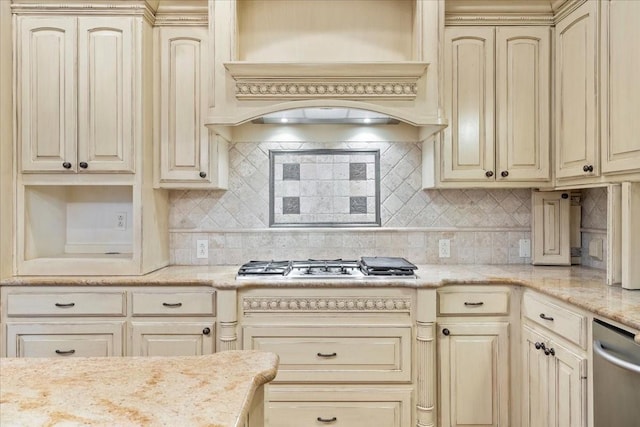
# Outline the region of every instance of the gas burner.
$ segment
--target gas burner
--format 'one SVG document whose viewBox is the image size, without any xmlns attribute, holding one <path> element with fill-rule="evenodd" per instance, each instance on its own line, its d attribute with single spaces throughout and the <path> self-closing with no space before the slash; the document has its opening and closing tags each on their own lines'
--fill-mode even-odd
<svg viewBox="0 0 640 427">
<path fill-rule="evenodd" d="M 251 261 L 243 265 L 238 271 L 237 278 L 250 278 L 255 279 L 279 276 L 285 278 L 330 279 L 375 278 L 416 278 L 415 271 L 417 267 L 403 258 L 385 257 L 362 257 L 360 261 L 356 260 L 344 260 L 340 259 L 324 260 L 311 259 L 304 261 Z"/>
</svg>

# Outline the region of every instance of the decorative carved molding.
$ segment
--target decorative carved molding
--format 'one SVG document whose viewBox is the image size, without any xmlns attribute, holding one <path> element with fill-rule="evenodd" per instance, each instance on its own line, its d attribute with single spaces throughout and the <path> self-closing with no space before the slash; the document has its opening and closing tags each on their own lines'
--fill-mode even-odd
<svg viewBox="0 0 640 427">
<path fill-rule="evenodd" d="M 244 297 L 242 303 L 244 313 L 251 312 L 410 312 L 411 308 L 411 299 L 399 297 L 337 297 L 333 298 L 321 297 Z"/>
<path fill-rule="evenodd" d="M 281 80 L 277 81 L 269 80 L 244 80 L 236 82 L 235 92 L 237 99 L 298 99 L 321 98 L 344 98 L 348 99 L 365 98 L 378 98 L 411 99 L 415 98 L 417 94 L 417 83 L 396 80 L 380 81 L 324 81 L 302 82 Z"/>
<path fill-rule="evenodd" d="M 237 349 L 237 334 L 236 330 L 238 322 L 236 321 L 218 321 L 219 328 L 218 339 L 218 347 L 216 351 L 224 351 L 233 350 Z"/>
<path fill-rule="evenodd" d="M 486 14 L 476 13 L 469 14 L 461 13 L 451 13 L 445 15 L 445 26 L 454 26 L 461 25 L 465 26 L 474 25 L 480 25 L 484 26 L 491 25 L 531 25 L 546 26 L 553 25 L 555 21 L 553 13 L 545 14 L 534 13 L 526 14 L 521 14 L 501 15 L 493 13 Z"/>
<path fill-rule="evenodd" d="M 416 401 L 417 427 L 434 427 L 435 425 L 436 365 L 435 324 L 431 322 L 424 322 L 416 321 L 416 368 L 417 372 L 416 395 Z"/>
<path fill-rule="evenodd" d="M 187 15 L 183 14 L 163 13 L 158 13 L 155 17 L 155 26 L 207 26 L 208 24 L 208 14 L 193 14 Z"/>
</svg>

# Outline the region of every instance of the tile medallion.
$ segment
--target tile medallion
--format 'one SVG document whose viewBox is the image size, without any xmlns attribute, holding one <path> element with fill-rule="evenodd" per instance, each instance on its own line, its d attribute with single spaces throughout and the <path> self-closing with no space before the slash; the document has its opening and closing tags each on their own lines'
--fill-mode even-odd
<svg viewBox="0 0 640 427">
<path fill-rule="evenodd" d="M 377 226 L 381 226 L 380 205 L 380 150 L 336 149 L 311 149 L 307 150 L 270 150 L 270 183 L 269 190 L 270 202 L 269 223 L 271 227 Z"/>
</svg>

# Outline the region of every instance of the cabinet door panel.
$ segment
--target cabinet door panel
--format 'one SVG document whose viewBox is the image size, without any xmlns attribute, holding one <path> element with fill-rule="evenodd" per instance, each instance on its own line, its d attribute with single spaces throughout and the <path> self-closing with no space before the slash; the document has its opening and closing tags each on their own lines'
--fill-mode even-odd
<svg viewBox="0 0 640 427">
<path fill-rule="evenodd" d="M 536 343 L 546 343 L 545 337 L 535 332 L 528 327 L 524 327 L 522 333 L 523 372 L 522 379 L 523 418 L 522 423 L 522 427 L 547 427 L 550 425 L 549 406 L 549 392 L 550 384 L 549 380 L 550 372 L 549 358 L 541 350 L 536 348 Z"/>
<path fill-rule="evenodd" d="M 566 178 L 599 173 L 597 157 L 598 153 L 596 144 L 595 73 L 597 58 L 595 47 L 595 15 L 597 6 L 597 2 L 587 2 L 560 22 L 556 28 L 556 135 L 556 178 Z M 593 172 L 586 172 L 582 169 L 586 166 L 593 166 Z"/>
<path fill-rule="evenodd" d="M 554 385 L 555 387 L 551 394 L 553 405 L 552 411 L 554 422 L 551 427 L 581 427 L 586 426 L 586 360 L 557 344 L 552 344 L 556 356 L 552 359 L 553 367 Z"/>
<path fill-rule="evenodd" d="M 507 426 L 509 419 L 509 388 L 508 323 L 454 324 L 439 323 L 440 330 L 449 329 L 449 335 L 440 335 L 439 355 L 441 386 L 440 395 L 442 419 L 442 426 L 461 426 L 466 425 L 489 426 Z"/>
<path fill-rule="evenodd" d="M 209 172 L 209 151 L 208 132 L 204 124 L 203 114 L 206 110 L 206 92 L 207 60 L 206 50 L 207 28 L 161 28 L 160 33 L 160 84 L 161 88 L 160 161 L 160 181 L 180 181 L 211 182 L 212 176 Z M 200 172 L 206 172 L 208 176 L 201 177 Z"/>
<path fill-rule="evenodd" d="M 602 2 L 602 13 L 601 22 L 602 26 L 601 63 L 602 90 L 601 129 L 603 151 L 602 156 L 602 171 L 606 173 L 640 169 L 640 103 L 640 81 L 637 74 L 640 69 L 640 36 L 640 1 L 611 0 Z"/>
<path fill-rule="evenodd" d="M 516 27 L 512 28 L 498 28 L 496 34 L 496 75 L 497 129 L 496 138 L 497 154 L 496 179 L 513 181 L 548 180 L 550 176 L 550 103 L 550 30 L 546 28 Z M 507 177 L 500 176 L 503 171 L 509 172 Z"/>
<path fill-rule="evenodd" d="M 21 166 L 23 172 L 39 172 L 66 171 L 62 164 L 69 161 L 72 170 L 76 170 L 76 85 L 75 72 L 76 50 L 76 19 L 64 18 L 18 17 L 17 59 L 18 67 L 16 79 L 20 102 L 18 104 L 18 138 L 21 149 Z"/>
<path fill-rule="evenodd" d="M 569 225 L 570 203 L 569 197 L 563 198 L 564 192 L 534 192 L 532 194 L 532 206 L 533 210 L 532 223 L 533 246 L 532 255 L 532 263 L 536 265 L 570 265 L 571 260 L 570 245 L 570 229 Z"/>
<path fill-rule="evenodd" d="M 78 161 L 88 163 L 87 172 L 99 172 L 108 171 L 129 172 L 133 171 L 133 125 L 137 119 L 132 107 L 134 82 L 133 77 L 133 18 L 81 17 L 79 21 L 78 40 L 78 92 L 79 96 L 78 147 Z"/>
<path fill-rule="evenodd" d="M 494 29 L 452 28 L 445 31 L 445 107 L 451 124 L 444 130 L 444 143 L 442 147 L 442 180 L 486 180 L 485 172 L 494 170 Z"/>
<path fill-rule="evenodd" d="M 132 356 L 193 356 L 213 353 L 215 349 L 215 325 L 211 322 L 184 323 L 172 322 L 132 322 L 131 332 L 132 338 Z M 209 328 L 209 332 L 205 333 L 205 328 Z"/>
</svg>

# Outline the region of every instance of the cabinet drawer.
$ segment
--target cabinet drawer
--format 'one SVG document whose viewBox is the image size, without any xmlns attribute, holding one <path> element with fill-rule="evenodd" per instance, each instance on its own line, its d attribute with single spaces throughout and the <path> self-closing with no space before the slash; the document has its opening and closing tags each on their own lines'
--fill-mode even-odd
<svg viewBox="0 0 640 427">
<path fill-rule="evenodd" d="M 504 288 L 492 289 L 475 289 L 467 288 L 464 290 L 446 289 L 438 290 L 438 315 L 507 315 L 509 312 L 509 290 Z"/>
<path fill-rule="evenodd" d="M 193 315 L 206 315 L 210 316 L 215 315 L 215 291 L 210 291 L 188 292 L 134 292 L 132 295 L 132 314 L 135 316 L 142 316 L 156 315 L 160 316 Z"/>
<path fill-rule="evenodd" d="M 111 292 L 98 292 L 84 293 L 80 292 L 40 293 L 13 293 L 7 295 L 7 317 L 34 316 L 124 316 L 126 312 L 125 291 L 113 291 Z"/>
<path fill-rule="evenodd" d="M 123 332 L 124 322 L 108 322 L 110 323 L 54 324 L 17 324 L 11 323 L 7 325 L 7 357 L 96 357 L 123 356 Z"/>
<path fill-rule="evenodd" d="M 579 313 L 563 307 L 554 303 L 543 297 L 529 293 L 525 293 L 523 297 L 522 309 L 522 315 L 533 322 L 550 330 L 562 337 L 586 349 L 587 333 L 587 320 L 585 316 Z"/>
<path fill-rule="evenodd" d="M 282 427 L 311 427 L 323 425 L 351 427 L 369 427 L 373 426 L 400 427 L 408 425 L 409 420 L 401 420 L 401 406 L 399 402 L 379 402 L 270 402 L 268 416 L 267 425 Z"/>
<path fill-rule="evenodd" d="M 411 425 L 412 399 L 412 389 L 388 387 L 350 387 L 346 386 L 323 389 L 278 385 L 269 385 L 269 398 L 266 425 L 282 427 L 304 427 L 311 426 L 315 427 L 323 425 L 353 427 L 366 426 L 397 427 Z"/>
<path fill-rule="evenodd" d="M 280 326 L 256 326 L 244 328 L 244 348 L 276 352 L 280 358 L 278 374 L 274 382 L 292 381 L 299 382 L 409 382 L 411 378 L 411 327 L 369 327 L 349 326 L 345 327 L 327 326 L 284 327 Z"/>
</svg>

